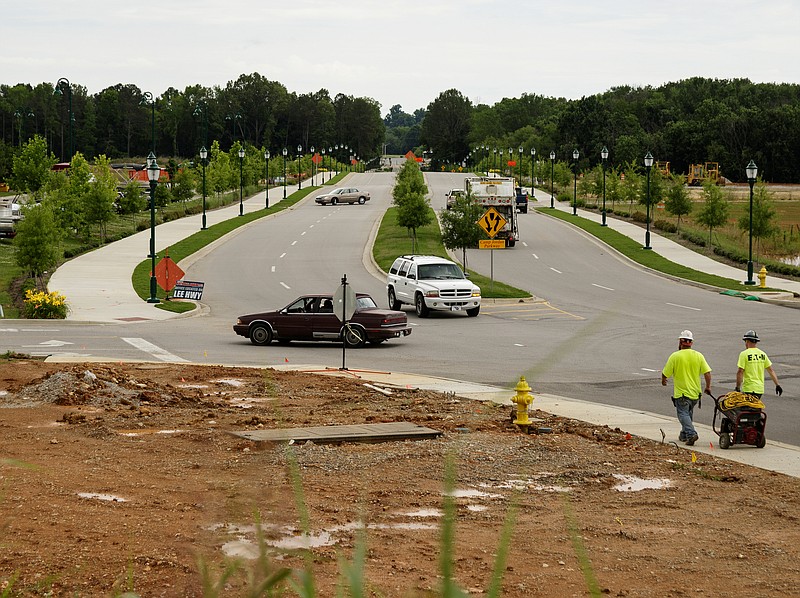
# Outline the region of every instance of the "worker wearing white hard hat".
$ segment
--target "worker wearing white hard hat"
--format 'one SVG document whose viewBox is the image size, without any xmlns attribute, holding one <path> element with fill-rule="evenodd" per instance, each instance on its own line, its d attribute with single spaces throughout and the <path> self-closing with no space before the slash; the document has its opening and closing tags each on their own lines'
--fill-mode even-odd
<svg viewBox="0 0 800 598">
<path fill-rule="evenodd" d="M 700 375 L 704 377 L 706 394 L 711 394 L 711 369 L 703 355 L 692 348 L 693 344 L 693 333 L 689 330 L 683 330 L 679 335 L 679 349 L 670 355 L 662 371 L 661 378 L 662 385 L 666 387 L 668 378 L 672 377 L 674 386 L 672 400 L 676 408 L 677 418 L 681 425 L 679 440 L 691 446 L 700 438 L 693 425 L 693 411 L 701 397 Z"/>
</svg>

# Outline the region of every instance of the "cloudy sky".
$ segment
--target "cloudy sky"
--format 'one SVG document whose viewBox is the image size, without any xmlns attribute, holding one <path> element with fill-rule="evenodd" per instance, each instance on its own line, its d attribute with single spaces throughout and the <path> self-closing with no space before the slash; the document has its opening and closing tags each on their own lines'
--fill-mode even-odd
<svg viewBox="0 0 800 598">
<path fill-rule="evenodd" d="M 299 94 L 327 89 L 332 97 L 339 93 L 376 98 L 384 114 L 397 103 L 407 112 L 426 107 L 444 90 L 455 88 L 476 103 L 492 104 L 505 97 L 518 97 L 525 93 L 576 99 L 622 85 L 657 85 L 690 77 L 747 78 L 755 82 L 800 82 L 800 0 L 570 0 L 565 1 L 515 0 L 227 0 L 168 0 L 161 2 L 110 2 L 106 0 L 8 0 L 3 15 L 0 84 L 53 82 L 64 76 L 93 94 L 118 83 L 131 83 L 158 96 L 170 86 L 181 90 L 192 84 L 223 87 L 241 74 L 257 72 Z"/>
</svg>

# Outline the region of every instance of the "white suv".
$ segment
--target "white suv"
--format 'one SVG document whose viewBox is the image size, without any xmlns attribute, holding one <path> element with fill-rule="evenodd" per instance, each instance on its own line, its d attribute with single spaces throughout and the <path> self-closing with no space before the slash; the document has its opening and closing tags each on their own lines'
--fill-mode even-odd
<svg viewBox="0 0 800 598">
<path fill-rule="evenodd" d="M 388 305 L 390 309 L 399 310 L 402 304 L 414 305 L 417 315 L 423 318 L 428 316 L 430 310 L 451 311 L 466 311 L 468 316 L 475 317 L 480 313 L 481 293 L 480 288 L 469 280 L 458 265 L 442 257 L 419 255 L 404 255 L 397 258 L 391 266 L 387 280 Z"/>
</svg>

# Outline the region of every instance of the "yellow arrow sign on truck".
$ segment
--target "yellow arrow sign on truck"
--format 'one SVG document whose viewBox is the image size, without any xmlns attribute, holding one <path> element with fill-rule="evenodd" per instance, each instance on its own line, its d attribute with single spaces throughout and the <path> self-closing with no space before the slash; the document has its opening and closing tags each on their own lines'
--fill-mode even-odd
<svg viewBox="0 0 800 598">
<path fill-rule="evenodd" d="M 492 239 L 503 229 L 507 222 L 505 218 L 493 207 L 490 207 L 477 222 L 477 223 L 487 234 Z"/>
</svg>

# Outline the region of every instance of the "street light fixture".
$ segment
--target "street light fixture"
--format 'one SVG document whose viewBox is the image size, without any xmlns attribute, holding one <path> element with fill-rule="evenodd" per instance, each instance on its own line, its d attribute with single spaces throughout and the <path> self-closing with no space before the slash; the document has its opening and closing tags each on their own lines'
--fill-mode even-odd
<svg viewBox="0 0 800 598">
<path fill-rule="evenodd" d="M 151 137 L 152 149 L 154 153 L 156 152 L 155 141 L 155 99 L 152 93 L 146 90 L 143 94 L 141 103 L 147 105 L 148 103 L 151 107 Z"/>
<path fill-rule="evenodd" d="M 311 184 L 313 187 L 316 183 L 315 176 L 315 166 L 314 157 L 315 147 L 311 145 L 310 149 L 311 159 L 311 169 L 312 171 Z"/>
<path fill-rule="evenodd" d="M 73 125 L 74 118 L 72 108 L 72 94 L 71 85 L 68 79 L 62 77 L 57 81 L 54 92 L 55 95 L 63 95 L 62 87 L 65 87 L 67 91 L 68 101 L 69 133 L 69 158 L 65 161 L 70 162 L 74 154 Z M 62 138 L 62 144 L 63 142 L 63 136 Z"/>
<path fill-rule="evenodd" d="M 302 186 L 302 182 L 300 170 L 301 166 L 300 160 L 301 158 L 302 146 L 298 144 L 297 149 L 297 162 L 298 184 L 298 190 L 301 190 Z"/>
<path fill-rule="evenodd" d="M 603 200 L 602 217 L 602 221 L 601 226 L 607 226 L 606 203 L 606 161 L 608 157 L 609 152 L 606 146 L 604 146 L 601 151 L 602 164 L 603 172 Z"/>
<path fill-rule="evenodd" d="M 202 225 L 201 230 L 207 230 L 206 221 L 206 170 L 208 151 L 204 145 L 200 150 L 200 155 L 202 167 Z"/>
<path fill-rule="evenodd" d="M 519 165 L 518 172 L 519 170 L 520 187 L 522 184 L 522 157 L 524 149 L 521 145 L 518 149 L 519 153 Z"/>
<path fill-rule="evenodd" d="M 244 147 L 240 147 L 238 151 L 238 155 L 240 159 L 240 205 L 239 216 L 243 216 L 243 161 L 245 154 Z"/>
<path fill-rule="evenodd" d="M 156 297 L 157 283 L 155 273 L 156 266 L 155 262 L 156 258 L 155 243 L 155 192 L 160 176 L 160 168 L 157 162 L 155 154 L 151 151 L 147 158 L 147 175 L 150 187 L 150 210 L 151 214 L 150 225 L 151 232 L 150 237 L 150 254 L 151 262 L 150 285 L 150 296 L 147 300 L 148 303 L 159 303 L 159 299 Z"/>
<path fill-rule="evenodd" d="M 530 151 L 531 155 L 531 196 L 535 198 L 535 178 L 534 180 L 535 172 L 534 166 L 535 164 L 535 160 L 536 150 L 532 147 Z"/>
<path fill-rule="evenodd" d="M 551 203 L 550 208 L 554 210 L 554 162 L 556 155 L 552 149 L 549 156 L 551 163 Z"/>
<path fill-rule="evenodd" d="M 650 152 L 648 151 L 644 158 L 644 162 L 646 169 L 647 175 L 646 206 L 646 223 L 645 246 L 642 248 L 648 250 L 653 249 L 650 245 L 650 173 L 654 159 Z"/>
<path fill-rule="evenodd" d="M 329 146 L 328 151 L 328 181 L 330 181 L 332 177 L 333 161 L 334 157 L 333 152 L 333 148 Z"/>
<path fill-rule="evenodd" d="M 749 255 L 747 265 L 747 273 L 748 277 L 744 284 L 747 285 L 756 285 L 753 276 L 752 247 L 753 229 L 753 208 L 754 186 L 757 177 L 758 169 L 752 158 L 746 168 L 746 172 L 750 190 L 749 213 Z"/>
<path fill-rule="evenodd" d="M 265 160 L 265 209 L 269 209 L 269 165 L 270 153 L 267 149 L 264 154 Z"/>
<path fill-rule="evenodd" d="M 579 152 L 576 148 L 573 152 L 574 176 L 574 185 L 573 208 L 573 215 L 577 215 L 577 164 L 579 157 Z"/>
<path fill-rule="evenodd" d="M 287 183 L 286 178 L 287 174 L 286 169 L 287 155 L 288 151 L 285 147 L 282 149 L 283 161 L 283 199 L 285 200 L 287 196 L 286 191 L 286 187 Z"/>
</svg>

